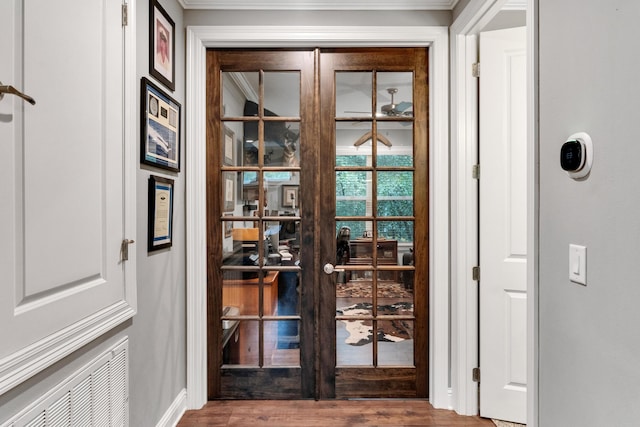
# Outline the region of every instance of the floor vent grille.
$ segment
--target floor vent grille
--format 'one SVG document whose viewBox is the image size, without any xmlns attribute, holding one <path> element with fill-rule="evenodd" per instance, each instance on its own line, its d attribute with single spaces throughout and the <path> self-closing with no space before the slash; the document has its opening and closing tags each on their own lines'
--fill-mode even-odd
<svg viewBox="0 0 640 427">
<path fill-rule="evenodd" d="M 2 425 L 2 427 L 59 427 L 92 426 L 108 426 L 119 427 L 128 425 L 128 398 L 129 394 L 128 385 L 128 340 L 124 339 L 115 346 L 64 381 L 14 417 Z"/>
</svg>

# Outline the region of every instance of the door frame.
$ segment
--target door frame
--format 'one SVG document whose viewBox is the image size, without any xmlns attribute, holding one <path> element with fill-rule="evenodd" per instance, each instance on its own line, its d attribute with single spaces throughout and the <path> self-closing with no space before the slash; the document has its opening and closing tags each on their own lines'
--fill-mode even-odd
<svg viewBox="0 0 640 427">
<path fill-rule="evenodd" d="M 478 366 L 478 314 L 477 310 L 478 292 L 476 284 L 472 277 L 472 268 L 479 262 L 478 245 L 478 182 L 472 177 L 472 166 L 478 162 L 478 82 L 472 75 L 471 70 L 478 57 L 478 33 L 500 10 L 505 9 L 506 0 L 480 0 L 467 6 L 452 25 L 450 46 L 451 64 L 451 88 L 452 206 L 452 337 L 452 367 L 453 409 L 463 415 L 476 415 L 478 411 L 478 384 L 472 379 L 472 369 Z M 527 94 L 528 98 L 527 127 L 527 193 L 528 213 L 527 236 L 528 245 L 527 286 L 528 293 L 527 312 L 527 426 L 537 426 L 537 323 L 538 207 L 537 161 L 536 96 L 535 82 L 537 78 L 535 61 L 537 45 L 535 24 L 536 0 L 509 1 L 511 10 L 527 10 Z"/>
<path fill-rule="evenodd" d="M 429 46 L 429 141 L 430 182 L 429 249 L 430 315 L 429 340 L 430 403 L 437 408 L 450 408 L 449 387 L 449 182 L 449 89 L 448 27 L 432 26 L 388 26 L 383 33 L 378 26 L 349 27 L 345 26 L 191 26 L 187 28 L 186 73 L 186 108 L 187 149 L 186 190 L 187 358 L 187 409 L 200 409 L 207 401 L 207 335 L 206 331 L 207 309 L 206 188 L 206 138 L 205 134 L 206 112 L 205 96 L 206 78 L 206 48 L 222 48 L 371 47 Z"/>
</svg>

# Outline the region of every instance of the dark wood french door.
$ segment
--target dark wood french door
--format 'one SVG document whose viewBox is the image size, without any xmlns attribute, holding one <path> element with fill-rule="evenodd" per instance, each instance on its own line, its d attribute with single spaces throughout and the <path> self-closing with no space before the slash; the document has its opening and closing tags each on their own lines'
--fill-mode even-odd
<svg viewBox="0 0 640 427">
<path fill-rule="evenodd" d="M 210 398 L 283 398 L 427 397 L 428 384 L 428 224 L 427 57 L 425 48 L 388 49 L 270 51 L 266 50 L 211 50 L 207 56 L 208 330 L 208 381 Z"/>
</svg>

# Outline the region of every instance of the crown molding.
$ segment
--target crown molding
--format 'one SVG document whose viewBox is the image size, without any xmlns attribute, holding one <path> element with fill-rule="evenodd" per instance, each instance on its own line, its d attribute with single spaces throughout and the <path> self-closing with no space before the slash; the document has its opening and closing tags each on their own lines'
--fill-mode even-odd
<svg viewBox="0 0 640 427">
<path fill-rule="evenodd" d="M 502 10 L 521 11 L 526 11 L 527 7 L 527 0 L 508 0 L 502 8 Z"/>
<path fill-rule="evenodd" d="M 240 10 L 452 10 L 459 0 L 397 0 L 393 1 L 385 0 L 351 0 L 347 1 L 335 0 L 274 0 L 270 1 L 260 0 L 178 0 L 184 9 Z"/>
</svg>

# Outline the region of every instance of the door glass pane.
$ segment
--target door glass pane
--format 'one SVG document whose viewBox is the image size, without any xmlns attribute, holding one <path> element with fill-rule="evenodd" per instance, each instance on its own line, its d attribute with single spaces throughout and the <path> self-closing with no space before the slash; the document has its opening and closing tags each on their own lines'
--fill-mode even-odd
<svg viewBox="0 0 640 427">
<path fill-rule="evenodd" d="M 372 147 L 372 122 L 336 122 L 336 166 L 341 167 L 358 166 L 363 167 L 371 165 Z"/>
<path fill-rule="evenodd" d="M 242 134 L 243 129 L 241 123 L 237 122 L 224 122 L 222 128 L 221 142 L 220 146 L 221 150 L 221 156 L 224 166 L 241 166 L 243 162 L 242 155 Z"/>
<path fill-rule="evenodd" d="M 365 171 L 336 171 L 336 216 L 360 216 L 371 215 L 372 211 L 371 199 L 372 177 L 372 173 Z M 351 236 L 361 236 L 365 229 L 352 229 Z"/>
<path fill-rule="evenodd" d="M 222 72 L 223 89 L 222 94 L 222 116 L 226 118 L 231 117 L 254 116 L 258 116 L 259 88 L 259 72 Z"/>
<path fill-rule="evenodd" d="M 409 72 L 377 72 L 377 114 L 384 117 L 397 117 L 402 116 L 409 117 L 413 116 L 413 73 Z"/>
<path fill-rule="evenodd" d="M 368 72 L 337 72 L 335 81 L 336 85 L 336 117 L 372 117 L 372 73 Z"/>
<path fill-rule="evenodd" d="M 413 173 L 408 171 L 398 171 L 388 172 L 378 172 L 377 189 L 377 212 L 379 217 L 392 216 L 413 216 Z"/>
<path fill-rule="evenodd" d="M 414 228 L 414 221 L 379 221 L 377 229 L 379 238 L 382 239 L 386 239 L 390 241 L 396 241 L 405 244 L 413 244 Z"/>
<path fill-rule="evenodd" d="M 223 320 L 223 364 L 228 365 L 244 365 L 257 366 L 259 358 L 259 323 L 256 321 L 246 321 L 242 320 L 236 321 L 231 321 Z M 225 329 L 225 325 L 230 327 Z"/>
<path fill-rule="evenodd" d="M 292 117 L 300 117 L 300 72 L 264 72 L 264 93 L 265 115 L 269 116 Z"/>
<path fill-rule="evenodd" d="M 264 162 L 265 166 L 275 166 L 296 167 L 300 166 L 300 122 L 287 122 L 275 121 L 265 123 L 265 149 Z"/>
<path fill-rule="evenodd" d="M 299 336 L 297 332 L 299 329 L 299 321 L 295 320 L 286 320 L 282 321 L 269 321 L 265 322 L 265 351 L 264 366 L 269 366 L 280 367 L 284 366 L 293 367 L 300 367 L 300 361 Z"/>
<path fill-rule="evenodd" d="M 371 324 L 372 320 L 357 320 L 345 319 L 336 321 L 336 362 L 337 366 L 373 366 L 373 361 L 372 340 L 373 336 Z"/>
<path fill-rule="evenodd" d="M 222 306 L 223 316 L 259 315 L 259 272 L 255 270 L 251 271 L 241 270 L 224 270 L 223 275 L 222 302 Z"/>
<path fill-rule="evenodd" d="M 383 122 L 378 122 L 378 130 L 377 137 L 378 137 L 376 162 L 378 167 L 413 167 L 413 123 L 405 121 L 400 122 L 392 121 L 385 121 Z"/>
<path fill-rule="evenodd" d="M 409 367 L 414 366 L 414 343 L 413 334 L 415 322 L 411 320 L 400 319 L 396 320 L 386 320 L 378 321 L 378 366 L 405 366 Z"/>
</svg>

